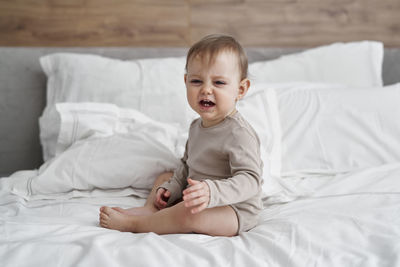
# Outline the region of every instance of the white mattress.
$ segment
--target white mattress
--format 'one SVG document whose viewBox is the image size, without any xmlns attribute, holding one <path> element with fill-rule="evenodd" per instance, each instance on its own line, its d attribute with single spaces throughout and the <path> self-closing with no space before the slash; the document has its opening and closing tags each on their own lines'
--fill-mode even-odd
<svg viewBox="0 0 400 267">
<path fill-rule="evenodd" d="M 312 192 L 310 197 L 297 199 L 287 203 L 271 204 L 266 199 L 258 227 L 238 236 L 229 238 L 192 234 L 157 235 L 153 233 L 139 234 L 127 233 L 101 228 L 98 224 L 98 211 L 100 206 L 105 205 L 128 207 L 143 205 L 144 199 L 132 197 L 99 197 L 27 201 L 20 197 L 10 193 L 10 189 L 15 181 L 34 175 L 34 171 L 22 172 L 10 178 L 0 179 L 0 261 L 2 267 L 29 266 L 217 266 L 361 266 L 400 266 L 400 164 L 395 163 L 374 168 L 365 169 L 350 174 L 333 177 L 324 177 L 287 181 L 298 188 L 302 188 Z"/>
</svg>

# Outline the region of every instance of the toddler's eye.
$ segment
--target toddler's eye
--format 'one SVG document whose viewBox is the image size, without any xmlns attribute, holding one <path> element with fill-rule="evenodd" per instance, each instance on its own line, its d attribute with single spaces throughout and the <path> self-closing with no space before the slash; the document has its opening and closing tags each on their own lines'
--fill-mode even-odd
<svg viewBox="0 0 400 267">
<path fill-rule="evenodd" d="M 200 84 L 201 82 L 201 80 L 195 79 L 194 79 L 190 81 L 192 84 Z"/>
<path fill-rule="evenodd" d="M 216 81 L 215 83 L 218 85 L 224 85 L 227 84 L 223 81 Z"/>
</svg>

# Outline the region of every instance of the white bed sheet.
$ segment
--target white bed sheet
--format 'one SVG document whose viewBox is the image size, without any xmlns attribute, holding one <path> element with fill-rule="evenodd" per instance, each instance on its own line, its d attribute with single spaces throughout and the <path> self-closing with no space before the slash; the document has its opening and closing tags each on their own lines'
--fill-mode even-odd
<svg viewBox="0 0 400 267">
<path fill-rule="evenodd" d="M 216 266 L 361 266 L 400 266 L 400 164 L 392 164 L 358 171 L 352 174 L 286 181 L 296 187 L 310 191 L 310 197 L 301 197 L 288 203 L 274 204 L 266 204 L 257 227 L 239 236 L 230 238 L 191 234 L 157 235 L 153 233 L 140 234 L 126 233 L 102 228 L 98 226 L 98 210 L 101 205 L 113 205 L 127 207 L 143 205 L 144 199 L 136 197 L 118 197 L 111 194 L 107 197 L 84 197 L 68 199 L 27 201 L 8 192 L 16 177 L 0 179 L 0 261 L 2 267 L 27 266 Z M 17 174 L 19 177 L 35 175 L 30 171 Z"/>
</svg>

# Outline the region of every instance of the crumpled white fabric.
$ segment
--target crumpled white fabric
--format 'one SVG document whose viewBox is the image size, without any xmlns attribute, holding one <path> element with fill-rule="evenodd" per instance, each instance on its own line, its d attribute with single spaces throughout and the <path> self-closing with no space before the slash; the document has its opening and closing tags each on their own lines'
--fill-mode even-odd
<svg viewBox="0 0 400 267">
<path fill-rule="evenodd" d="M 41 166 L 37 175 L 14 185 L 13 192 L 27 198 L 63 198 L 67 192 L 71 196 L 76 196 L 76 192 L 100 189 L 112 190 L 130 187 L 138 191 L 137 195 L 143 196 L 143 191 L 148 192 L 152 187 L 157 176 L 164 172 L 176 169 L 179 163 L 179 159 L 183 154 L 184 147 L 186 140 L 186 133 L 171 125 L 153 120 L 138 111 L 130 109 L 123 109 L 111 104 L 91 103 L 63 103 L 57 105 L 61 120 L 60 132 L 57 144 L 57 156 Z M 132 194 L 128 189 L 127 193 Z"/>
<path fill-rule="evenodd" d="M 320 177 L 318 185 L 314 183 L 317 179 L 300 178 L 293 183 L 314 191 L 306 198 L 300 198 L 287 203 L 271 205 L 267 203 L 261 214 L 259 223 L 255 228 L 236 237 L 230 238 L 191 234 L 157 235 L 153 233 L 138 234 L 128 233 L 105 229 L 98 226 L 99 207 L 103 205 L 127 207 L 144 205 L 144 199 L 108 195 L 107 197 L 94 196 L 83 198 L 27 201 L 18 196 L 10 194 L 9 187 L 18 175 L 20 179 L 35 173 L 29 172 L 20 173 L 11 178 L 0 179 L 0 255 L 3 267 L 26 266 L 184 266 L 276 266 L 280 267 L 293 266 L 322 266 L 326 267 L 347 266 L 379 267 L 386 266 L 398 266 L 400 262 L 400 191 L 400 164 L 392 164 L 367 169 L 333 177 Z"/>
</svg>

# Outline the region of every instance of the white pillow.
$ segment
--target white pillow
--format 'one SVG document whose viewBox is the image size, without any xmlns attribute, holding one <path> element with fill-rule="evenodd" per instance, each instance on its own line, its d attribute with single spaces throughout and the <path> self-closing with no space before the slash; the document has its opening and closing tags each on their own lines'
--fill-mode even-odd
<svg viewBox="0 0 400 267">
<path fill-rule="evenodd" d="M 174 153 L 177 158 L 182 158 L 187 137 L 187 131 L 171 124 L 159 122 L 148 117 L 142 113 L 136 110 L 124 108 L 120 108 L 113 104 L 85 102 L 87 103 L 59 103 L 55 105 L 60 118 L 60 131 L 56 145 L 56 155 L 60 154 L 77 141 L 91 137 L 107 137 L 116 134 L 126 134 L 140 132 L 149 133 L 152 137 L 158 140 L 162 140 L 164 146 Z"/>
<path fill-rule="evenodd" d="M 164 146 L 163 141 L 155 138 L 148 132 L 134 132 L 125 134 L 115 134 L 105 137 L 93 137 L 81 140 L 75 143 L 64 152 L 52 160 L 47 162 L 39 171 L 39 175 L 31 180 L 28 191 L 32 194 L 55 194 L 66 193 L 75 190 L 91 191 L 95 189 L 119 189 L 129 187 L 137 189 L 145 189 L 150 190 L 157 176 L 166 171 L 172 171 L 177 168 L 179 161 L 168 147 Z"/>
<path fill-rule="evenodd" d="M 56 105 L 61 117 L 61 129 L 59 141 L 57 148 L 59 155 L 44 164 L 39 170 L 39 175 L 31 179 L 27 186 L 26 195 L 53 195 L 58 196 L 62 193 L 66 193 L 76 190 L 90 191 L 97 189 L 119 189 L 129 187 L 139 190 L 151 189 L 156 177 L 163 172 L 172 171 L 178 166 L 180 157 L 182 156 L 186 137 L 181 135 L 179 130 L 168 124 L 157 122 L 134 110 L 122 109 L 110 104 L 88 103 L 66 103 Z M 21 194 L 23 188 L 20 186 L 15 190 Z"/>
<path fill-rule="evenodd" d="M 40 119 L 40 137 L 43 148 L 43 155 L 45 161 L 55 156 L 55 144 L 59 131 L 59 120 L 54 104 L 62 102 L 100 102 L 116 104 L 120 107 L 133 108 L 158 121 L 176 124 L 183 128 L 187 128 L 196 115 L 190 108 L 186 100 L 186 91 L 183 79 L 184 75 L 185 57 L 145 59 L 132 61 L 125 61 L 103 57 L 95 55 L 61 53 L 44 56 L 40 60 L 42 67 L 48 78 L 47 87 L 47 105 Z"/>
<path fill-rule="evenodd" d="M 361 41 L 363 42 L 340 43 L 336 43 L 307 50 L 303 52 L 295 54 L 283 56 L 276 60 L 256 62 L 249 65 L 249 71 L 251 79 L 256 83 L 276 83 L 297 81 L 327 83 L 339 83 L 348 85 L 361 87 L 382 86 L 383 43 L 372 41 Z"/>
<path fill-rule="evenodd" d="M 269 101 L 275 102 L 277 109 L 275 113 L 279 113 L 279 127 L 273 128 L 273 135 L 281 136 L 280 140 L 276 137 L 272 158 L 281 160 L 272 168 L 273 175 L 284 177 L 301 177 L 316 175 L 336 174 L 379 165 L 400 161 L 400 144 L 399 140 L 400 132 L 400 84 L 384 87 L 378 89 L 367 90 L 363 89 L 318 87 L 302 88 L 293 88 L 284 92 L 273 90 Z"/>
</svg>

